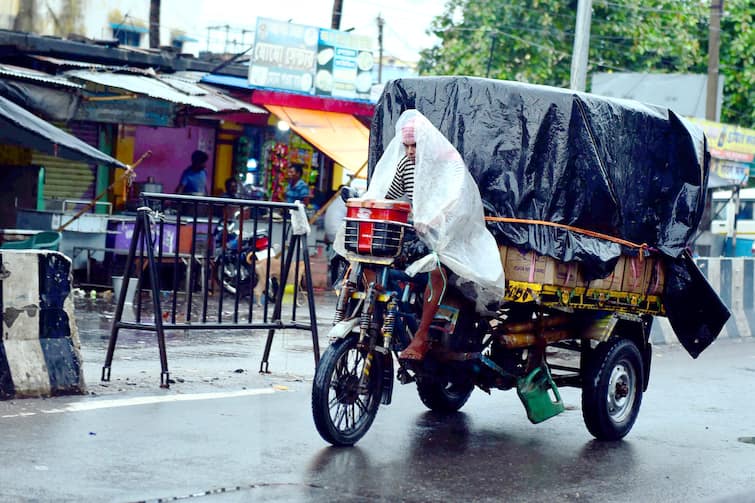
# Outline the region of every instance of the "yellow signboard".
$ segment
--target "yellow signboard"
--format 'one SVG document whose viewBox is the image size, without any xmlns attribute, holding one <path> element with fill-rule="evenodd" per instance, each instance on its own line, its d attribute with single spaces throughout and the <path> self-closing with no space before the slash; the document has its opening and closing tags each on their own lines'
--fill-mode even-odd
<svg viewBox="0 0 755 503">
<path fill-rule="evenodd" d="M 752 162 L 755 155 L 755 130 L 726 124 L 718 123 L 696 118 L 687 119 L 702 129 L 707 137 L 711 154 L 715 157 L 742 162 Z"/>
</svg>

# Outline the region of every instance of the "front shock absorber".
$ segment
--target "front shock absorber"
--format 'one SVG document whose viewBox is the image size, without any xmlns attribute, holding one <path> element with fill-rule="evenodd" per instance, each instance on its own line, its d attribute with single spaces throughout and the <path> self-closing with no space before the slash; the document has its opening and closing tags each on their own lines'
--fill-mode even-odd
<svg viewBox="0 0 755 503">
<path fill-rule="evenodd" d="M 375 284 L 371 283 L 368 287 L 366 292 L 363 306 L 360 318 L 360 329 L 359 346 L 363 348 L 368 336 L 373 313 L 376 294 Z"/>
<path fill-rule="evenodd" d="M 383 347 L 386 349 L 390 349 L 397 315 L 398 307 L 395 296 L 392 295 L 387 305 L 383 322 L 382 332 L 383 336 Z"/>
<path fill-rule="evenodd" d="M 349 269 L 345 275 L 345 280 L 340 291 L 336 306 L 333 323 L 334 325 L 342 321 L 345 317 L 348 304 L 350 298 L 356 288 L 356 278 L 358 274 L 358 267 L 353 267 Z"/>
</svg>

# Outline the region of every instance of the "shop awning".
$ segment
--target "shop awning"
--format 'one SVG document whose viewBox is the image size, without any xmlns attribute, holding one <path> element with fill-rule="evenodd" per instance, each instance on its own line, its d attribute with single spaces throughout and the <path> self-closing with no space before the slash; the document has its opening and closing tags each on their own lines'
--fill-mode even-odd
<svg viewBox="0 0 755 503">
<path fill-rule="evenodd" d="M 23 108 L 0 96 L 0 144 L 8 144 L 19 145 L 70 160 L 76 160 L 125 168 L 124 164 L 34 115 Z"/>
<path fill-rule="evenodd" d="M 286 121 L 294 131 L 334 161 L 341 165 L 353 175 L 357 172 L 357 177 L 365 179 L 367 175 L 366 165 L 368 157 L 369 130 L 352 115 L 339 113 L 270 105 L 264 106 L 281 120 Z"/>
<path fill-rule="evenodd" d="M 43 84 L 53 85 L 70 88 L 82 88 L 83 86 L 70 81 L 64 78 L 53 75 L 33 69 L 0 63 L 0 76 L 37 82 Z"/>
<path fill-rule="evenodd" d="M 267 113 L 257 106 L 236 99 L 205 87 L 175 79 L 155 77 L 130 73 L 122 73 L 81 70 L 72 70 L 64 74 L 68 77 L 126 91 L 177 104 L 181 104 L 214 112 L 233 111 L 243 111 L 258 114 Z"/>
</svg>

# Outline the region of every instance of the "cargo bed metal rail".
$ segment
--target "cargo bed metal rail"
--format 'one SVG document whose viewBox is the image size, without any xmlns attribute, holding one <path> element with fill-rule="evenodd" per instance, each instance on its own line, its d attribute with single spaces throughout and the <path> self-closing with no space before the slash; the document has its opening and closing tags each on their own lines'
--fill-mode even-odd
<svg viewBox="0 0 755 503">
<path fill-rule="evenodd" d="M 586 287 L 569 287 L 507 280 L 504 302 L 527 303 L 533 303 L 558 309 L 566 308 L 624 312 L 634 314 L 649 314 L 659 316 L 666 316 L 661 296 L 610 290 L 597 289 Z"/>
</svg>

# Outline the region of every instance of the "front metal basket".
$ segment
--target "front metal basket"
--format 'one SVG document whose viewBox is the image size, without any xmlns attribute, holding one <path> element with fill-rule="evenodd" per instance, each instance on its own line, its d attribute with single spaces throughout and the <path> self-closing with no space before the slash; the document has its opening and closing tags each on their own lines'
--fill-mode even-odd
<svg viewBox="0 0 755 503">
<path fill-rule="evenodd" d="M 401 253 L 405 230 L 409 225 L 390 221 L 366 220 L 362 219 L 346 218 L 345 235 L 345 246 L 348 251 L 362 255 L 368 255 L 376 257 L 388 257 L 395 258 Z"/>
</svg>

